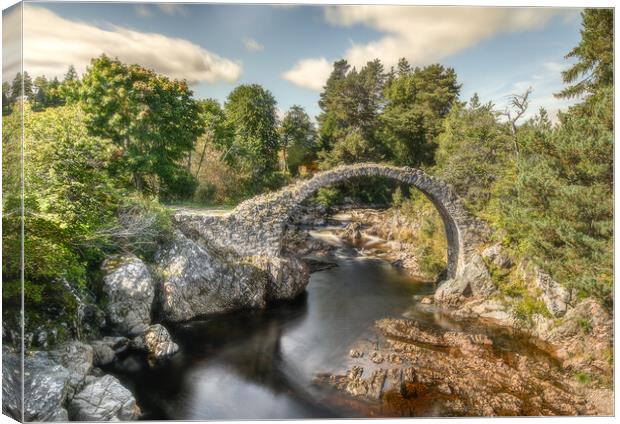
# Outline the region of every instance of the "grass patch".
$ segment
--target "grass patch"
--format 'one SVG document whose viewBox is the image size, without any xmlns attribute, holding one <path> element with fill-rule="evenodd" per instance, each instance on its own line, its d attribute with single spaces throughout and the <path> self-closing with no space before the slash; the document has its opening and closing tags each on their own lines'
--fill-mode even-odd
<svg viewBox="0 0 620 424">
<path fill-rule="evenodd" d="M 549 319 L 551 316 L 544 302 L 541 300 L 528 295 L 527 295 L 515 303 L 514 310 L 515 316 L 520 320 L 527 323 L 532 324 L 532 319 L 535 314 L 539 314 Z"/>
<path fill-rule="evenodd" d="M 583 372 L 577 372 L 575 375 L 575 379 L 581 384 L 587 386 L 591 385 L 593 381 L 593 379 L 591 375 L 587 373 Z"/>
<path fill-rule="evenodd" d="M 586 318 L 579 318 L 577 321 L 578 326 L 580 327 L 585 334 L 587 334 L 591 333 L 592 329 L 592 325 L 590 321 Z"/>
</svg>

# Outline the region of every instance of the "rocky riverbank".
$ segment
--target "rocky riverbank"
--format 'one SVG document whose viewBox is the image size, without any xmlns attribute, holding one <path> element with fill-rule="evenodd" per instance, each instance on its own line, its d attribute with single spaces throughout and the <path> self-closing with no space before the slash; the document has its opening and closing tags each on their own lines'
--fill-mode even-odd
<svg viewBox="0 0 620 424">
<path fill-rule="evenodd" d="M 54 346 L 49 350 L 34 350 L 29 347 L 24 356 L 24 394 L 23 417 L 24 421 L 104 421 L 137 420 L 142 414 L 134 396 L 116 377 L 106 373 L 132 352 L 142 354 L 151 367 L 175 354 L 179 349 L 164 326 L 153 322 L 154 309 L 157 287 L 152 272 L 146 264 L 134 255 L 117 255 L 106 260 L 102 266 L 104 274 L 103 285 L 106 301 L 95 315 L 100 316 L 98 332 L 109 335 L 103 337 L 82 341 L 73 341 Z M 18 420 L 22 419 L 21 398 L 14 393 L 21 385 L 21 362 L 16 351 L 8 345 L 3 345 L 3 376 L 4 412 Z M 91 304 L 90 308 L 99 308 Z"/>
<path fill-rule="evenodd" d="M 352 346 L 349 372 L 342 375 L 322 375 L 317 378 L 317 384 L 329 384 L 347 397 L 340 400 L 360 407 L 364 414 L 394 416 L 431 413 L 427 408 L 429 399 L 442 399 L 441 410 L 452 410 L 455 415 L 568 415 L 579 414 L 608 415 L 613 413 L 613 364 L 612 349 L 613 321 L 608 311 L 592 299 L 579 300 L 542 271 L 526 263 L 514 261 L 497 243 L 483 249 L 480 253 L 490 280 L 503 270 L 503 276 L 515 274 L 522 286 L 519 293 L 509 297 L 499 286 L 488 296 L 475 296 L 465 293 L 446 302 L 436 296 L 419 299 L 426 308 L 449 319 L 473 321 L 482 328 L 490 326 L 513 332 L 518 338 L 543 351 L 547 359 L 542 363 L 525 355 L 517 356 L 499 353 L 490 339 L 481 337 L 482 342 L 472 341 L 470 335 L 419 328 L 413 320 L 377 322 L 375 342 L 361 341 L 359 346 Z M 373 210 L 347 211 L 346 218 L 352 222 L 337 233 L 343 241 L 359 249 L 361 254 L 383 258 L 412 275 L 420 277 L 415 248 L 399 241 L 378 239 L 377 234 L 388 235 L 393 226 L 388 212 Z M 494 377 L 489 380 L 477 381 L 486 369 L 492 369 Z M 531 399 L 526 395 L 546 390 L 547 398 Z M 535 302 L 531 310 L 523 310 L 524 302 Z M 505 393 L 513 389 L 522 394 L 521 398 Z M 549 388 L 545 381 L 553 381 L 558 390 Z M 454 386 L 442 394 L 438 386 L 444 388 Z M 416 387 L 413 396 L 406 387 Z M 383 363 L 391 363 L 390 367 L 377 367 Z M 510 383 L 508 376 L 519 381 Z M 446 337 L 452 341 L 448 344 L 443 341 Z M 481 387 L 473 392 L 470 387 Z"/>
<path fill-rule="evenodd" d="M 429 328 L 409 319 L 385 319 L 377 322 L 371 336 L 352 344 L 345 374 L 318 374 L 315 383 L 320 386 L 333 387 L 338 394 L 330 400 L 336 404 L 344 404 L 366 416 L 436 416 L 439 410 L 443 416 L 527 416 L 550 415 L 607 415 L 613 413 L 603 391 L 584 388 L 576 382 L 570 372 L 558 365 L 551 356 L 531 345 L 522 335 L 514 334 L 509 336 L 518 340 L 526 350 L 506 350 L 500 341 L 488 336 L 484 330 L 477 332 Z"/>
</svg>

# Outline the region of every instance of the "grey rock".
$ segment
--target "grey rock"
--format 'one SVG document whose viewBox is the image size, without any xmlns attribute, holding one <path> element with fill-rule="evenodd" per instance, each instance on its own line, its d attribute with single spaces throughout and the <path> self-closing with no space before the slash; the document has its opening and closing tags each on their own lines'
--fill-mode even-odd
<svg viewBox="0 0 620 424">
<path fill-rule="evenodd" d="M 176 232 L 173 243 L 155 256 L 163 280 L 162 289 L 162 312 L 165 318 L 171 321 L 183 321 L 205 314 L 229 311 L 245 308 L 260 308 L 266 306 L 268 274 L 254 264 L 238 258 L 228 257 L 222 253 L 204 246 L 188 238 L 179 232 Z"/>
<path fill-rule="evenodd" d="M 539 269 L 535 271 L 534 285 L 541 290 L 542 294 L 541 297 L 548 309 L 555 317 L 559 317 L 565 314 L 572 301 L 574 300 L 571 292 L 563 287 L 554 280 L 545 272 Z"/>
<path fill-rule="evenodd" d="M 22 384 L 23 380 L 21 371 L 22 369 L 22 361 L 20 356 L 12 349 L 3 345 L 2 350 L 2 412 L 18 421 L 22 421 Z"/>
<path fill-rule="evenodd" d="M 490 261 L 495 265 L 500 268 L 506 268 L 511 267 L 513 263 L 511 259 L 503 250 L 501 243 L 497 243 L 488 247 L 482 251 L 482 257 L 486 260 Z"/>
<path fill-rule="evenodd" d="M 129 347 L 130 341 L 127 337 L 113 337 L 107 336 L 102 339 L 91 342 L 94 355 L 94 365 L 97 367 L 105 366 L 111 364 L 115 359 L 117 355 L 125 350 Z"/>
<path fill-rule="evenodd" d="M 132 393 L 119 382 L 121 381 L 110 375 L 105 375 L 86 385 L 79 393 L 75 395 L 69 405 L 69 416 L 71 420 L 84 421 L 105 421 L 134 420 L 140 417 L 140 410 Z"/>
<path fill-rule="evenodd" d="M 68 397 L 74 389 L 71 384 L 72 373 L 67 369 L 54 361 L 47 352 L 37 351 L 26 354 L 24 362 L 24 421 L 46 421 L 57 420 L 63 413 L 59 409 L 63 408 Z"/>
<path fill-rule="evenodd" d="M 486 266 L 480 255 L 476 253 L 472 253 L 469 260 L 464 266 L 459 275 L 452 279 L 445 281 L 439 286 L 434 295 L 434 300 L 441 303 L 457 302 L 462 297 L 474 296 L 485 297 L 489 297 L 497 291 Z"/>
<path fill-rule="evenodd" d="M 68 411 L 64 408 L 60 407 L 62 408 L 59 408 L 51 415 L 47 421 L 56 422 L 65 422 L 69 421 Z"/>
<path fill-rule="evenodd" d="M 109 299 L 105 309 L 109 323 L 122 335 L 135 336 L 144 332 L 150 323 L 152 306 L 155 290 L 154 284 L 149 271 L 145 264 L 133 254 L 114 256 L 106 260 L 102 267 L 105 273 L 103 289 Z"/>
<path fill-rule="evenodd" d="M 156 324 L 149 327 L 143 335 L 138 337 L 140 341 L 135 343 L 135 345 L 142 345 L 149 353 L 149 359 L 152 363 L 156 363 L 173 355 L 179 350 L 179 346 L 175 343 L 166 328 L 160 324 Z"/>
<path fill-rule="evenodd" d="M 497 291 L 486 266 L 480 255 L 473 253 L 463 269 L 462 278 L 468 281 L 473 295 L 476 296 L 488 297 Z"/>
<path fill-rule="evenodd" d="M 93 304 L 89 303 L 82 305 L 80 313 L 82 321 L 82 325 L 86 331 L 90 334 L 95 334 L 101 329 L 105 327 L 106 323 L 105 312 L 101 310 L 98 306 Z"/>
<path fill-rule="evenodd" d="M 94 354 L 94 366 L 99 367 L 106 366 L 114 362 L 116 355 L 115 351 L 107 344 L 101 341 L 92 342 L 92 346 Z"/>
<path fill-rule="evenodd" d="M 93 367 L 94 357 L 93 347 L 78 341 L 71 341 L 57 348 L 53 351 L 49 352 L 50 357 L 55 361 L 65 367 L 70 373 L 69 383 L 71 387 L 72 392 L 82 385 L 86 377 L 91 371 Z"/>
</svg>

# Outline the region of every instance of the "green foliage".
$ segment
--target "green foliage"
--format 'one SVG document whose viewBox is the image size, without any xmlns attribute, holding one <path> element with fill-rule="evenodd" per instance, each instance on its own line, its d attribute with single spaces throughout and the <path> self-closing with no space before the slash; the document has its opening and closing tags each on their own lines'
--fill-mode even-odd
<svg viewBox="0 0 620 424">
<path fill-rule="evenodd" d="M 225 152 L 220 156 L 224 161 L 232 149 L 234 138 L 234 133 L 227 120 L 224 112 L 217 100 L 210 99 L 199 101 L 201 118 L 205 124 L 205 131 L 199 138 L 195 144 L 194 152 L 190 157 L 190 167 L 197 180 L 207 157 L 208 148 L 219 150 Z"/>
<path fill-rule="evenodd" d="M 505 230 L 508 239 L 522 254 L 532 258 L 558 281 L 577 289 L 585 296 L 594 295 L 610 305 L 613 280 L 613 160 L 613 132 L 611 126 L 612 89 L 605 89 L 591 98 L 592 114 L 581 114 L 577 108 L 561 116 L 561 124 L 554 129 L 540 118 L 532 121 L 520 131 L 521 156 L 514 174 L 496 187 L 496 196 L 492 205 L 499 226 Z"/>
<path fill-rule="evenodd" d="M 85 116 L 78 104 L 34 112 L 26 104 L 24 119 L 25 138 L 24 143 L 24 238 L 23 242 L 26 314 L 26 332 L 50 325 L 57 329 L 63 322 L 69 330 L 77 328 L 77 304 L 72 290 L 85 297 L 95 292 L 100 276 L 96 271 L 104 258 L 111 253 L 120 250 L 131 251 L 146 258 L 152 257 L 157 245 L 169 239 L 172 230 L 168 212 L 153 202 L 129 195 L 109 172 L 115 146 L 108 140 L 92 136 L 87 129 Z M 3 280 L 6 284 L 3 293 L 3 303 L 8 314 L 20 310 L 21 272 L 21 203 L 20 152 L 21 116 L 16 113 L 3 118 L 3 191 Z"/>
<path fill-rule="evenodd" d="M 190 180 L 180 163 L 193 149 L 196 139 L 205 129 L 198 104 L 191 98 L 192 93 L 185 82 L 173 80 L 137 65 L 126 65 L 105 55 L 93 60 L 81 83 L 80 96 L 87 119 L 86 123 L 90 134 L 108 139 L 117 147 L 115 154 L 116 160 L 112 168 L 119 177 L 125 178 L 126 173 L 131 174 L 131 182 L 140 192 L 159 194 L 163 197 L 170 196 L 182 183 Z"/>
<path fill-rule="evenodd" d="M 391 206 L 394 207 L 401 207 L 405 199 L 404 198 L 402 190 L 400 186 L 396 188 L 392 194 L 392 201 Z"/>
<path fill-rule="evenodd" d="M 393 198 L 400 201 L 400 206 L 394 208 L 395 213 L 402 218 L 398 220 L 399 228 L 391 229 L 392 236 L 397 240 L 413 244 L 415 256 L 421 273 L 433 279 L 447 268 L 447 243 L 443 221 L 435 207 L 426 196 L 414 188 L 410 188 L 407 198 L 397 193 L 403 193 L 399 187 L 394 191 Z"/>
<path fill-rule="evenodd" d="M 350 65 L 344 60 L 337 61 L 321 95 L 319 102 L 322 112 L 318 118 L 320 127 L 319 134 L 321 148 L 328 152 L 334 149 L 337 143 L 350 137 L 352 133 L 360 145 L 359 139 L 368 145 L 376 145 L 375 135 L 378 123 L 378 118 L 383 100 L 382 94 L 385 78 L 382 64 L 378 59 L 368 63 L 358 72 L 355 68 L 351 69 Z M 347 160 L 351 160 L 350 156 L 332 157 L 330 166 L 335 164 L 348 163 Z M 349 139 L 348 144 L 352 144 Z M 329 159 L 324 155 L 324 159 Z"/>
<path fill-rule="evenodd" d="M 58 86 L 57 90 L 57 94 L 67 103 L 74 103 L 80 100 L 81 81 L 80 81 L 77 73 L 74 66 L 70 65 L 64 77 L 62 84 Z"/>
<path fill-rule="evenodd" d="M 593 379 L 591 375 L 587 373 L 583 372 L 578 372 L 576 373 L 575 374 L 575 379 L 581 384 L 587 386 L 591 385 L 593 381 Z"/>
<path fill-rule="evenodd" d="M 14 102 L 22 98 L 22 95 L 27 98 L 32 97 L 33 93 L 33 83 L 31 78 L 29 74 L 25 71 L 23 74 L 19 72 L 16 75 L 11 85 L 11 100 Z"/>
<path fill-rule="evenodd" d="M 131 252 L 148 261 L 152 260 L 159 245 L 165 245 L 173 239 L 173 229 L 170 211 L 155 201 L 138 194 L 134 194 L 123 201 L 119 206 L 116 214 L 117 220 L 109 232 L 115 244 L 115 248 L 127 252 Z"/>
<path fill-rule="evenodd" d="M 551 316 L 544 302 L 537 298 L 530 296 L 526 295 L 520 300 L 516 303 L 513 310 L 516 318 L 526 323 L 532 324 L 533 315 L 538 314 L 548 318 Z"/>
<path fill-rule="evenodd" d="M 580 318 L 576 321 L 579 327 L 585 334 L 587 334 L 591 333 L 592 329 L 592 325 L 591 320 L 590 320 L 586 318 Z"/>
<path fill-rule="evenodd" d="M 113 224 L 115 206 L 122 195 L 114 186 L 114 181 L 106 171 L 112 143 L 88 135 L 81 111 L 76 107 L 61 107 L 35 113 L 26 104 L 24 119 L 25 138 L 24 143 L 24 237 L 23 244 L 27 332 L 31 331 L 44 322 L 65 323 L 73 327 L 77 305 L 72 293 L 67 290 L 67 284 L 83 294 L 87 292 L 89 283 L 88 268 L 103 259 L 105 251 L 112 248 L 111 239 L 106 229 Z M 12 163 L 16 155 L 8 143 L 3 159 L 6 182 L 3 209 L 3 247 L 8 254 L 3 255 L 3 280 L 9 284 L 3 292 L 3 302 L 11 310 L 20 306 L 15 291 L 21 284 L 21 266 L 20 253 L 22 220 L 20 212 L 21 190 L 13 190 L 8 186 L 18 182 L 19 160 Z M 3 139 L 9 139 L 22 119 L 17 113 L 3 119 Z"/>
<path fill-rule="evenodd" d="M 460 88 L 454 70 L 436 64 L 420 69 L 412 70 L 406 60 L 402 59 L 399 66 L 399 71 L 388 80 L 384 90 L 385 106 L 380 116 L 381 124 L 381 139 L 387 146 L 394 163 L 398 165 L 414 166 L 429 165 L 434 163 L 434 155 L 437 144 L 436 139 L 442 128 L 443 119 L 457 100 Z"/>
<path fill-rule="evenodd" d="M 270 180 L 277 167 L 277 153 L 279 145 L 279 135 L 277 129 L 276 102 L 271 92 L 256 84 L 238 86 L 230 93 L 224 106 L 227 123 L 233 131 L 232 151 L 226 156 L 226 161 L 237 168 L 244 174 L 248 175 L 248 183 L 257 193 Z"/>
<path fill-rule="evenodd" d="M 294 105 L 287 112 L 284 117 L 279 128 L 281 144 L 283 151 L 285 166 L 288 171 L 293 175 L 297 175 L 299 165 L 306 164 L 315 159 L 318 147 L 316 130 L 308 115 L 301 106 Z"/>
<path fill-rule="evenodd" d="M 336 187 L 323 187 L 318 190 L 315 196 L 315 201 L 319 204 L 327 207 L 339 204 L 343 202 L 343 196 L 341 191 Z"/>
<path fill-rule="evenodd" d="M 581 13 L 582 19 L 581 42 L 566 55 L 567 59 L 575 57 L 578 61 L 567 70 L 562 72 L 564 83 L 571 84 L 557 95 L 563 97 L 573 97 L 593 94 L 606 87 L 612 86 L 614 73 L 613 63 L 614 59 L 614 40 L 613 36 L 614 24 L 614 9 L 586 9 Z"/>
<path fill-rule="evenodd" d="M 510 135 L 508 127 L 498 122 L 496 114 L 491 103 L 481 104 L 475 94 L 466 106 L 460 103 L 455 104 L 443 123 L 443 131 L 438 138 L 439 147 L 437 151 L 435 173 L 451 184 L 464 199 L 468 207 L 474 211 L 482 211 L 491 199 L 491 187 L 506 171 L 511 165 L 512 157 Z"/>
<path fill-rule="evenodd" d="M 364 137 L 362 131 L 358 129 L 354 129 L 344 135 L 336 141 L 330 151 L 322 151 L 319 155 L 322 161 L 321 166 L 324 170 L 340 164 L 348 164 L 360 162 L 369 162 L 376 161 L 381 158 L 378 147 L 370 140 Z"/>
</svg>

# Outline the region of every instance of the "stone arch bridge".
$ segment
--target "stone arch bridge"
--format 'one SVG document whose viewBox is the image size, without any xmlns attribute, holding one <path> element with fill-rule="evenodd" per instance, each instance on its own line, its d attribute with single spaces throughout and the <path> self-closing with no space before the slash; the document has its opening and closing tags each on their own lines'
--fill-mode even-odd
<svg viewBox="0 0 620 424">
<path fill-rule="evenodd" d="M 469 214 L 465 209 L 462 201 L 452 188 L 444 182 L 417 169 L 406 167 L 397 167 L 381 164 L 366 163 L 341 166 L 315 174 L 311 179 L 303 180 L 274 192 L 257 196 L 243 202 L 230 212 L 218 215 L 204 212 L 181 211 L 174 214 L 174 223 L 184 236 L 198 243 L 205 249 L 225 253 L 229 262 L 231 256 L 242 259 L 244 263 L 251 263 L 266 271 L 269 276 L 266 291 L 266 299 L 292 298 L 304 290 L 308 280 L 308 271 L 298 258 L 287 256 L 284 252 L 284 236 L 287 226 L 304 201 L 321 188 L 352 179 L 367 177 L 383 177 L 416 187 L 430 199 L 442 217 L 448 242 L 448 259 L 447 282 L 441 285 L 437 293 L 443 296 L 452 293 L 474 292 L 489 284 L 488 273 L 477 251 L 484 225 Z"/>
</svg>

